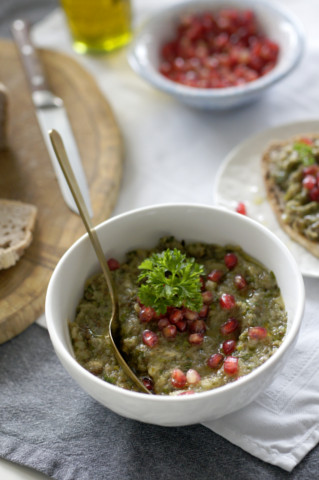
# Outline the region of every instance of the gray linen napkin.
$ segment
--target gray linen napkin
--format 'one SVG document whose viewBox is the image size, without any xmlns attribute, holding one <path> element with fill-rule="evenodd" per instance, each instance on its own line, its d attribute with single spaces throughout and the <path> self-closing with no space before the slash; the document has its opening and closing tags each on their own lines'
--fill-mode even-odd
<svg viewBox="0 0 319 480">
<path fill-rule="evenodd" d="M 47 331 L 34 324 L 20 335 L 0 347 L 0 455 L 6 459 L 38 470 L 58 480 L 147 479 L 191 479 L 206 480 L 211 477 L 215 480 L 228 479 L 260 479 L 271 480 L 275 478 L 310 479 L 316 478 L 319 467 L 312 451 L 290 474 L 251 456 L 201 425 L 178 428 L 167 428 L 144 424 L 121 417 L 98 404 L 79 388 L 64 370 L 54 353 Z"/>
</svg>

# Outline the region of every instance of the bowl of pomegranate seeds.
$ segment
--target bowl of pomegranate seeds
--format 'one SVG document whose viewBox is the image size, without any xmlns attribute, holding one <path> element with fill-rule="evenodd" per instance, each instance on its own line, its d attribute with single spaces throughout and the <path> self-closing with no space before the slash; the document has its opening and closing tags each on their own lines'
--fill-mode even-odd
<svg viewBox="0 0 319 480">
<path fill-rule="evenodd" d="M 217 207 L 187 204 L 156 205 L 132 211 L 106 220 L 96 228 L 118 292 L 120 319 L 120 347 L 128 362 L 150 394 L 140 392 L 125 375 L 112 353 L 108 331 L 108 324 L 111 312 L 108 291 L 87 234 L 80 238 L 61 258 L 50 280 L 46 300 L 46 320 L 51 340 L 57 355 L 67 371 L 85 391 L 104 406 L 125 417 L 149 423 L 166 426 L 188 425 L 215 419 L 244 407 L 265 389 L 292 354 L 302 320 L 304 305 L 304 285 L 298 265 L 286 246 L 269 230 L 246 216 Z"/>
<path fill-rule="evenodd" d="M 193 107 L 215 110 L 228 109 L 245 104 L 256 99 L 268 88 L 284 78 L 296 68 L 302 56 L 304 44 L 303 30 L 298 20 L 286 9 L 268 2 L 248 0 L 233 0 L 228 2 L 217 0 L 191 0 L 166 8 L 147 20 L 137 32 L 129 50 L 128 59 L 132 69 L 153 86 L 187 104 Z"/>
</svg>

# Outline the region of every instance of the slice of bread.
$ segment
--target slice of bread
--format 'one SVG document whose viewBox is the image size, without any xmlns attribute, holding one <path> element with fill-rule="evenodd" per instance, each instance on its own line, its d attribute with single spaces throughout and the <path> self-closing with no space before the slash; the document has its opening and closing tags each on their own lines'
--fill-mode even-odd
<svg viewBox="0 0 319 480">
<path fill-rule="evenodd" d="M 287 223 L 284 218 L 285 206 L 285 192 L 280 189 L 272 176 L 274 156 L 281 152 L 287 145 L 291 145 L 305 137 L 304 135 L 294 137 L 286 141 L 280 142 L 275 142 L 269 145 L 269 146 L 262 156 L 262 172 L 267 195 L 267 198 L 280 226 L 288 235 L 292 239 L 301 245 L 316 257 L 319 257 L 319 242 L 310 239 L 291 224 Z M 319 134 L 309 134 L 305 136 L 313 140 L 319 138 Z"/>
<path fill-rule="evenodd" d="M 13 200 L 0 199 L 0 269 L 6 269 L 16 264 L 26 249 L 32 242 L 32 236 L 37 214 L 37 208 L 33 205 Z"/>
</svg>

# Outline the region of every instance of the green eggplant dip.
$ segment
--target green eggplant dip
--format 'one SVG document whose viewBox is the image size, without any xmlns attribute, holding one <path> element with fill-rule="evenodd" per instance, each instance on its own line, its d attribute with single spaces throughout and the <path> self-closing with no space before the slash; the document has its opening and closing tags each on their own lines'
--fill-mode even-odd
<svg viewBox="0 0 319 480">
<path fill-rule="evenodd" d="M 162 395 L 176 395 L 197 393 L 220 387 L 250 373 L 272 356 L 282 342 L 286 332 L 287 316 L 275 275 L 237 246 L 196 243 L 186 243 L 171 237 L 161 238 L 155 249 L 138 249 L 128 253 L 124 262 L 120 264 L 114 259 L 108 261 L 119 294 L 120 328 L 121 347 L 130 366 L 152 393 Z M 86 282 L 83 297 L 78 305 L 74 321 L 70 322 L 69 327 L 76 360 L 88 371 L 105 381 L 123 388 L 136 391 L 136 387 L 125 375 L 113 356 L 108 331 L 108 322 L 111 316 L 111 304 L 103 274 L 98 273 Z M 200 302 L 196 310 L 180 305 L 169 306 L 159 313 L 153 307 L 142 304 L 138 295 L 141 282 L 137 280 L 141 272 L 138 266 L 152 255 L 162 255 L 165 251 L 173 253 L 175 248 L 186 257 L 186 261 L 191 257 L 201 269 L 197 285 Z M 165 277 L 172 275 L 170 271 L 165 271 Z"/>
<path fill-rule="evenodd" d="M 319 242 L 319 138 L 314 136 L 298 138 L 298 141 L 289 141 L 285 144 L 280 144 L 273 148 L 270 157 L 270 165 L 269 169 L 272 180 L 279 192 L 282 220 L 294 230 L 311 242 Z"/>
</svg>

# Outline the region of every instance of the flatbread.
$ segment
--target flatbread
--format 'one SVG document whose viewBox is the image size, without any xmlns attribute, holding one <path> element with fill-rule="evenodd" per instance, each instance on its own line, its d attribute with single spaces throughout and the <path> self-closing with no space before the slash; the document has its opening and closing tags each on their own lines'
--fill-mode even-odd
<svg viewBox="0 0 319 480">
<path fill-rule="evenodd" d="M 33 238 L 32 234 L 37 216 L 37 208 L 33 205 L 14 200 L 0 199 L 0 269 L 6 269 L 16 264 L 16 263 L 24 253 L 26 248 L 31 244 Z"/>
<path fill-rule="evenodd" d="M 319 139 L 319 134 L 308 134 L 306 135 L 298 136 L 282 142 L 275 142 L 269 145 L 269 146 L 262 156 L 262 172 L 268 200 L 273 211 L 281 227 L 289 236 L 292 239 L 304 247 L 312 254 L 317 257 L 319 257 L 319 241 L 314 241 L 310 239 L 291 224 L 290 224 L 285 221 L 285 209 L 286 201 L 284 197 L 285 192 L 276 183 L 272 174 L 274 162 L 274 157 L 279 153 L 288 145 L 292 145 L 297 142 L 299 142 L 306 137 L 312 139 Z"/>
</svg>

